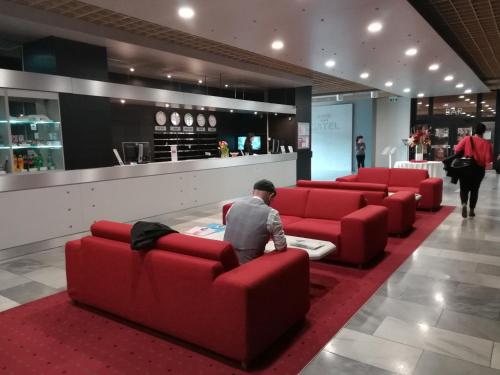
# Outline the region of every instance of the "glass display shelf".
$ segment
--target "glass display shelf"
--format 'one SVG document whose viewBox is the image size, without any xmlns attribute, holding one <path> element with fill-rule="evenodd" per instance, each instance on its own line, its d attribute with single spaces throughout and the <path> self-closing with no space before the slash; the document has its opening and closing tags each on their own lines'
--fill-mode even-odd
<svg viewBox="0 0 500 375">
<path fill-rule="evenodd" d="M 40 149 L 61 149 L 63 146 L 59 144 L 55 145 L 44 145 L 46 144 L 40 145 L 31 145 L 25 144 L 27 145 L 12 145 L 12 149 L 27 149 L 31 148 Z"/>
</svg>

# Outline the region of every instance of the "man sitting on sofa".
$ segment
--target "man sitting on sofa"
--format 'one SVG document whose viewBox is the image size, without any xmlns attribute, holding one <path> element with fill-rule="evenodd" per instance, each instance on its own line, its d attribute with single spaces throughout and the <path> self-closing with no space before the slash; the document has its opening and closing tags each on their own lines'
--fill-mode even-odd
<svg viewBox="0 0 500 375">
<path fill-rule="evenodd" d="M 269 206 L 272 199 L 276 194 L 275 187 L 271 181 L 263 179 L 256 182 L 253 188 L 253 196 L 238 201 L 233 204 L 226 216 L 226 228 L 224 236 L 224 240 L 232 244 L 239 259 L 241 265 L 263 254 L 270 236 L 273 240 L 276 250 L 283 251 L 287 249 L 287 244 L 280 217 L 278 212 Z"/>
</svg>

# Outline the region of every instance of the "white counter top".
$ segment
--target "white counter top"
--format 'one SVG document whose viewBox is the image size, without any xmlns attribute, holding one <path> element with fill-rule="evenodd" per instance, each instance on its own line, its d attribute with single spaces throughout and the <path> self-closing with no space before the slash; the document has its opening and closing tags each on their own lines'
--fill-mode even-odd
<svg viewBox="0 0 500 375">
<path fill-rule="evenodd" d="M 186 160 L 175 162 L 163 162 L 135 165 L 118 166 L 90 169 L 63 171 L 56 171 L 36 172 L 32 174 L 10 174 L 0 175 L 0 192 L 23 190 L 77 184 L 122 179 L 142 177 L 184 172 L 205 170 L 277 162 L 295 160 L 297 159 L 297 153 L 289 153 L 285 154 L 268 154 L 222 158 L 217 158 L 190 160 Z"/>
</svg>

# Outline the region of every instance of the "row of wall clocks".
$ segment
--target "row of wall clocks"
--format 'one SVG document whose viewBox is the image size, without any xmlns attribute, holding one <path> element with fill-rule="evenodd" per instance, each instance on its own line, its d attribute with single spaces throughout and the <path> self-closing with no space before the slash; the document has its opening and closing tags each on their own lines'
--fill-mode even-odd
<svg viewBox="0 0 500 375">
<path fill-rule="evenodd" d="M 155 115 L 155 120 L 158 125 L 163 126 L 167 123 L 167 115 L 164 111 L 158 110 Z M 181 121 L 181 115 L 177 112 L 172 112 L 170 115 L 170 121 L 172 125 L 176 126 L 180 125 Z M 184 124 L 187 126 L 193 126 L 194 122 L 194 118 L 192 114 L 188 112 L 184 116 Z M 197 125 L 201 127 L 205 126 L 207 122 L 205 115 L 200 113 L 196 117 L 196 121 Z M 217 121 L 215 115 L 211 114 L 208 117 L 208 125 L 215 128 Z"/>
</svg>

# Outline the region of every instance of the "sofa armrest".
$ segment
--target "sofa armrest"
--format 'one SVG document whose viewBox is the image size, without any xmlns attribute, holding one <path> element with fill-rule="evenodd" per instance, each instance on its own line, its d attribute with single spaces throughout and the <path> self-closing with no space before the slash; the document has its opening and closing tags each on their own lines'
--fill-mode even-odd
<svg viewBox="0 0 500 375">
<path fill-rule="evenodd" d="M 342 182 L 357 182 L 358 175 L 348 175 L 348 176 L 339 177 L 335 180 L 337 181 Z"/>
<path fill-rule="evenodd" d="M 68 294 L 72 299 L 77 300 L 78 296 L 75 294 L 80 290 L 79 286 L 81 285 L 82 256 L 81 247 L 81 240 L 80 239 L 76 240 L 73 240 L 66 243 L 65 248 L 66 275 L 67 281 L 67 290 Z"/>
<path fill-rule="evenodd" d="M 441 205 L 442 200 L 443 182 L 442 178 L 428 178 L 421 181 L 419 185 L 419 192 L 422 196 L 418 206 L 424 209 L 438 209 Z"/>
<path fill-rule="evenodd" d="M 233 202 L 225 204 L 222 208 L 222 221 L 223 225 L 226 225 L 226 217 L 227 213 L 233 204 Z"/>
<path fill-rule="evenodd" d="M 408 191 L 400 191 L 384 198 L 383 205 L 388 208 L 388 232 L 391 234 L 402 234 L 409 231 L 413 226 L 415 219 L 416 206 L 415 193 Z"/>
<path fill-rule="evenodd" d="M 342 259 L 350 263 L 361 265 L 368 262 L 384 251 L 387 241 L 388 215 L 388 209 L 381 206 L 369 205 L 344 216 L 341 220 L 341 245 Z"/>
<path fill-rule="evenodd" d="M 283 252 L 272 252 L 255 259 L 219 276 L 214 282 L 215 303 L 218 314 L 223 320 L 223 332 L 213 333 L 224 337 L 237 337 L 241 345 L 233 344 L 232 349 L 236 357 L 245 360 L 250 360 L 256 356 L 294 324 L 305 316 L 309 308 L 309 261 L 307 253 L 301 250 L 290 248 Z M 244 349 L 244 353 L 238 351 Z"/>
</svg>

